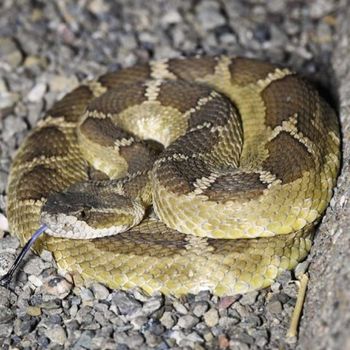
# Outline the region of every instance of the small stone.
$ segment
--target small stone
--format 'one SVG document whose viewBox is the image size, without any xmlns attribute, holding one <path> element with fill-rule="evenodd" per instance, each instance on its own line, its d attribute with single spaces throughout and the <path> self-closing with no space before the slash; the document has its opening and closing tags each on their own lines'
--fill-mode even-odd
<svg viewBox="0 0 350 350">
<path fill-rule="evenodd" d="M 204 30 L 208 31 L 225 24 L 225 18 L 221 15 L 218 3 L 214 1 L 203 1 L 201 2 L 200 2 L 196 9 L 198 20 Z"/>
<path fill-rule="evenodd" d="M 43 97 L 46 91 L 47 87 L 45 83 L 37 83 L 30 91 L 27 96 L 29 102 L 36 102 L 40 101 Z"/>
<path fill-rule="evenodd" d="M 94 337 L 94 332 L 90 330 L 86 330 L 79 334 L 79 338 L 75 344 L 74 345 L 74 349 L 91 349 L 91 344 Z"/>
<path fill-rule="evenodd" d="M 208 327 L 213 327 L 218 323 L 219 319 L 218 311 L 216 309 L 212 308 L 204 314 L 204 320 Z"/>
<path fill-rule="evenodd" d="M 32 306 L 28 306 L 26 310 L 26 313 L 31 316 L 40 316 L 41 314 L 41 309 L 40 307 Z"/>
<path fill-rule="evenodd" d="M 241 298 L 241 295 L 237 294 L 238 295 L 230 296 L 226 296 L 221 298 L 219 302 L 218 307 L 221 310 L 223 310 L 228 308 L 235 302 Z"/>
<path fill-rule="evenodd" d="M 231 349 L 244 350 L 248 350 L 250 349 L 249 345 L 245 344 L 246 343 L 239 341 L 241 340 L 230 340 L 230 347 Z"/>
<path fill-rule="evenodd" d="M 221 335 L 220 334 L 218 338 L 219 348 L 222 349 L 227 349 L 229 346 L 229 339 L 225 336 L 227 335 L 222 334 Z"/>
<path fill-rule="evenodd" d="M 101 300 L 106 300 L 110 293 L 108 289 L 103 285 L 99 283 L 94 283 L 91 285 L 91 289 L 96 299 Z"/>
<path fill-rule="evenodd" d="M 189 329 L 196 325 L 199 321 L 199 319 L 198 318 L 191 315 L 186 315 L 179 318 L 178 321 L 177 325 L 181 328 Z"/>
<path fill-rule="evenodd" d="M 7 338 L 10 337 L 11 334 L 13 330 L 13 328 L 12 321 L 11 323 L 3 324 L 1 324 L 0 331 L 0 338 L 1 342 L 2 340 Z"/>
<path fill-rule="evenodd" d="M 41 278 L 37 276 L 33 275 L 29 275 L 28 280 L 36 287 L 41 287 L 43 283 Z"/>
<path fill-rule="evenodd" d="M 89 11 L 90 11 L 96 15 L 97 15 L 108 12 L 110 8 L 109 3 L 104 0 L 94 0 L 90 2 L 88 6 Z"/>
<path fill-rule="evenodd" d="M 146 315 L 150 315 L 156 311 L 159 310 L 162 305 L 162 299 L 160 298 L 152 298 L 145 302 L 142 308 L 142 312 Z"/>
<path fill-rule="evenodd" d="M 50 91 L 56 92 L 69 91 L 73 90 L 74 88 L 78 86 L 79 82 L 76 76 L 68 76 L 70 77 L 56 75 L 52 77 L 49 81 L 49 87 Z"/>
<path fill-rule="evenodd" d="M 54 260 L 52 252 L 51 252 L 47 250 L 42 250 L 42 252 L 40 254 L 40 258 L 46 262 L 54 262 Z"/>
<path fill-rule="evenodd" d="M 161 19 L 162 23 L 168 25 L 177 23 L 181 22 L 182 18 L 178 11 L 177 11 L 173 9 L 164 14 L 164 15 Z"/>
<path fill-rule="evenodd" d="M 307 260 L 306 260 L 303 262 L 298 264 L 295 269 L 294 272 L 296 278 L 299 279 L 305 274 L 308 269 L 310 262 Z"/>
<path fill-rule="evenodd" d="M 2 306 L 6 307 L 10 306 L 10 302 L 11 292 L 10 290 L 4 287 L 0 286 L 0 306 Z"/>
<path fill-rule="evenodd" d="M 0 306 L 0 324 L 2 324 L 10 322 L 15 316 L 11 309 L 4 306 Z"/>
<path fill-rule="evenodd" d="M 280 314 L 282 311 L 282 303 L 277 300 L 270 302 L 266 307 L 267 311 L 268 311 L 272 314 Z"/>
<path fill-rule="evenodd" d="M 1 213 L 0 214 L 0 230 L 3 231 L 8 231 L 9 229 L 8 221 L 6 217 Z"/>
<path fill-rule="evenodd" d="M 279 282 L 275 282 L 271 285 L 270 289 L 271 287 L 272 292 L 276 293 L 280 291 L 281 289 L 281 284 Z"/>
<path fill-rule="evenodd" d="M 122 315 L 125 315 L 132 314 L 141 309 L 142 306 L 141 303 L 136 300 L 125 292 L 121 291 L 116 291 L 118 292 L 113 293 L 112 302 L 117 308 Z"/>
<path fill-rule="evenodd" d="M 22 54 L 17 45 L 15 41 L 10 38 L 6 37 L 0 37 L 0 61 L 5 62 L 11 66 L 13 68 L 17 67 L 21 63 L 23 58 Z"/>
<path fill-rule="evenodd" d="M 72 283 L 68 282 L 64 277 L 57 275 L 55 276 L 50 276 L 47 281 L 45 281 L 42 287 L 45 292 L 52 295 L 57 297 L 60 299 L 64 299 L 71 291 L 73 287 Z"/>
<path fill-rule="evenodd" d="M 239 323 L 240 323 L 241 320 L 239 318 L 235 317 L 230 317 L 224 316 L 219 318 L 219 325 L 224 329 L 229 329 L 233 327 L 235 325 Z"/>
<path fill-rule="evenodd" d="M 80 291 L 80 296 L 82 300 L 83 304 L 87 303 L 93 300 L 94 300 L 94 296 L 91 290 L 87 288 L 83 287 L 82 287 Z"/>
<path fill-rule="evenodd" d="M 252 291 L 254 292 L 250 292 L 243 295 L 239 302 L 242 305 L 250 305 L 254 304 L 256 300 L 258 295 L 259 295 L 259 291 Z"/>
<path fill-rule="evenodd" d="M 192 332 L 188 334 L 182 331 L 175 330 L 171 332 L 171 337 L 175 339 L 178 345 L 183 347 L 187 346 L 191 348 L 193 348 L 195 342 L 199 343 L 203 342 L 203 338 L 198 334 L 196 332 Z"/>
<path fill-rule="evenodd" d="M 194 307 L 193 310 L 193 314 L 198 317 L 204 316 L 203 315 L 209 308 L 209 304 L 207 302 L 203 301 L 201 302 L 197 302 Z"/>
<path fill-rule="evenodd" d="M 179 313 L 185 315 L 183 314 L 187 314 L 188 310 L 187 309 L 184 305 L 177 301 L 174 301 L 173 306 L 175 310 Z"/>
<path fill-rule="evenodd" d="M 67 339 L 67 336 L 65 331 L 63 327 L 59 325 L 55 325 L 51 328 L 48 328 L 45 332 L 46 337 L 48 338 L 54 343 L 61 345 L 63 345 Z"/>
<path fill-rule="evenodd" d="M 172 328 L 175 324 L 175 319 L 172 313 L 167 311 L 166 312 L 165 311 L 160 319 L 160 322 L 168 329 Z"/>
<path fill-rule="evenodd" d="M 291 271 L 287 270 L 285 270 L 277 277 L 276 281 L 280 283 L 281 285 L 285 285 L 286 284 L 292 280 L 292 275 Z"/>
<path fill-rule="evenodd" d="M 131 324 L 133 325 L 135 330 L 139 330 L 147 323 L 148 319 L 146 316 L 140 316 L 136 317 L 131 320 Z"/>
</svg>

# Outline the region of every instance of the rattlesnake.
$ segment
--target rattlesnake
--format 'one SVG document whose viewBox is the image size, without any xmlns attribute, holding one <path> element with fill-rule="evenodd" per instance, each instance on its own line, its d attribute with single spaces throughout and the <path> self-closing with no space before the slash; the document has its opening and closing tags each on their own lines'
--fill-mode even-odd
<svg viewBox="0 0 350 350">
<path fill-rule="evenodd" d="M 241 293 L 270 285 L 281 271 L 292 268 L 309 252 L 314 227 L 329 203 L 339 167 L 339 127 L 335 113 L 310 84 L 289 70 L 251 59 L 221 56 L 165 60 L 137 66 L 106 74 L 77 88 L 55 104 L 21 146 L 13 162 L 8 187 L 8 216 L 11 230 L 25 242 L 42 222 L 49 226 L 48 233 L 36 245 L 37 250 L 44 248 L 52 251 L 60 267 L 80 274 L 86 279 L 98 280 L 112 287 L 126 289 L 137 286 L 150 293 L 158 290 L 167 294 L 179 295 L 207 289 L 218 295 Z"/>
</svg>

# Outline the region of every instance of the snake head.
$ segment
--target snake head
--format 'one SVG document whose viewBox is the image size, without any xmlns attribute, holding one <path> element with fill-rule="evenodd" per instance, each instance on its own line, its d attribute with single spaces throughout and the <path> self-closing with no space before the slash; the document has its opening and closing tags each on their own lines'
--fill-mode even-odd
<svg viewBox="0 0 350 350">
<path fill-rule="evenodd" d="M 96 238 L 113 235 L 127 230 L 137 224 L 142 220 L 144 213 L 144 207 L 138 200 L 134 200 L 109 190 L 107 191 L 97 185 L 97 183 L 92 183 L 87 185 L 76 185 L 63 192 L 55 193 L 51 194 L 42 208 L 41 215 L 41 223 L 46 225 L 48 228 L 46 232 L 53 236 L 65 238 L 84 239 Z"/>
</svg>

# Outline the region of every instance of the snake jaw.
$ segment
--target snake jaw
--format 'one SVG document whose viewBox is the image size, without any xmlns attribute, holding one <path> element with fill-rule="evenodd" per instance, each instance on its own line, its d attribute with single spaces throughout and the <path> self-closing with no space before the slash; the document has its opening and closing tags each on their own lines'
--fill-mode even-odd
<svg viewBox="0 0 350 350">
<path fill-rule="evenodd" d="M 117 225 L 109 227 L 103 228 L 94 228 L 86 222 L 82 220 L 79 220 L 76 216 L 63 214 L 63 213 L 56 215 L 49 214 L 48 212 L 42 212 L 41 219 L 42 224 L 47 225 L 46 233 L 52 236 L 65 238 L 76 239 L 90 239 L 107 236 L 111 236 L 126 231 L 129 227 L 126 225 Z"/>
</svg>

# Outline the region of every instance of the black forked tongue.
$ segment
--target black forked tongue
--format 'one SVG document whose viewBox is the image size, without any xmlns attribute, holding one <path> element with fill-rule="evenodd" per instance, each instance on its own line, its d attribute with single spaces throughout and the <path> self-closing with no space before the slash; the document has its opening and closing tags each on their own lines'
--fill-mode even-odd
<svg viewBox="0 0 350 350">
<path fill-rule="evenodd" d="M 33 235 L 25 245 L 22 249 L 20 253 L 15 260 L 15 261 L 9 270 L 5 275 L 0 278 L 0 286 L 2 286 L 7 287 L 11 280 L 15 272 L 26 254 L 30 249 L 40 235 L 47 229 L 47 225 L 42 225 Z"/>
</svg>

